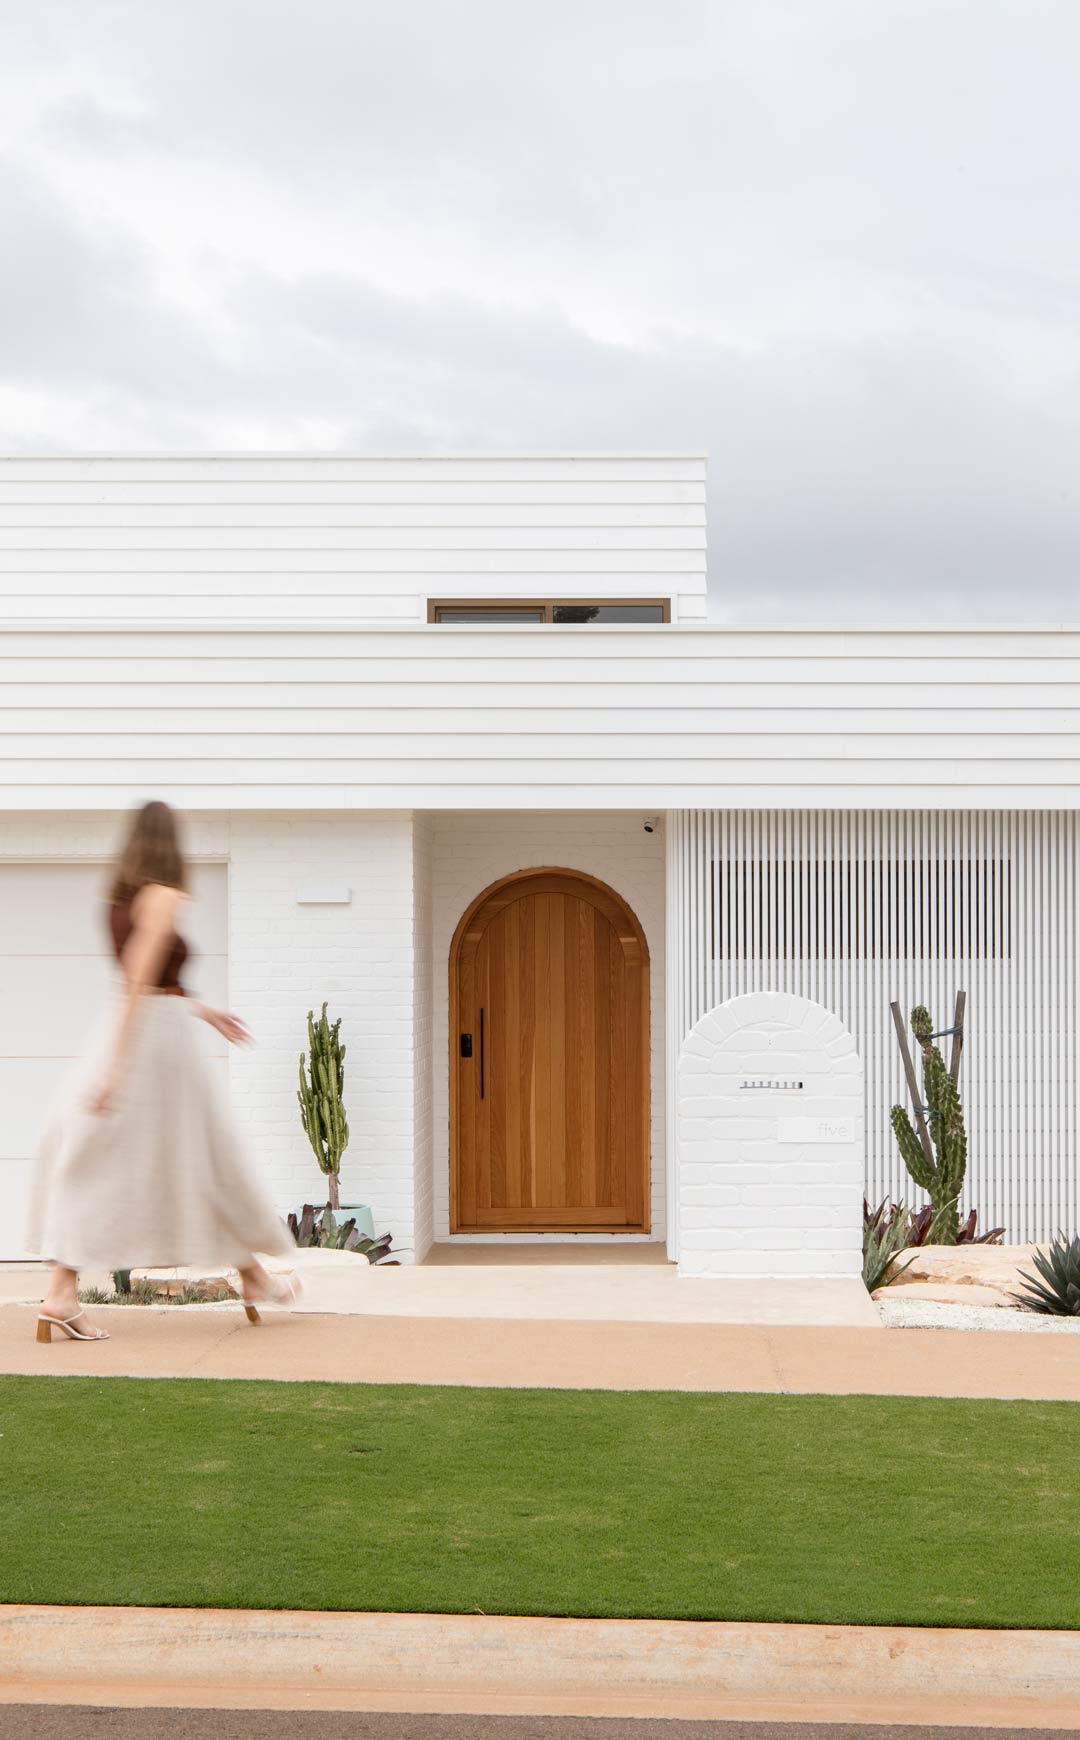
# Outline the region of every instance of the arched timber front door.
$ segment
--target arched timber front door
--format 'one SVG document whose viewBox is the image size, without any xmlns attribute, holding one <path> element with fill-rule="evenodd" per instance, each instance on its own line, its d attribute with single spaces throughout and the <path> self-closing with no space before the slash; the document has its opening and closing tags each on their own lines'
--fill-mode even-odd
<svg viewBox="0 0 1080 1740">
<path fill-rule="evenodd" d="M 475 901 L 458 926 L 450 954 L 451 1232 L 601 1231 L 648 1231 L 649 1112 L 649 958 L 644 933 L 634 914 L 614 891 L 590 877 L 560 868 L 519 872 L 490 887 Z"/>
</svg>

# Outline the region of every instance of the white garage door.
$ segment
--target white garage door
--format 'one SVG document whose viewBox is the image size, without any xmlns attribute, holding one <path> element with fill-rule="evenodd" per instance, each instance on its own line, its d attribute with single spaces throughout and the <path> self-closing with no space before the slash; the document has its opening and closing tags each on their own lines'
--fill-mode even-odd
<svg viewBox="0 0 1080 1740">
<path fill-rule="evenodd" d="M 110 1000 L 115 974 L 102 891 L 108 870 L 99 864 L 36 864 L 0 865 L 0 1261 L 24 1257 L 23 1236 L 31 1156 L 55 1095 Z M 184 931 L 194 954 L 184 973 L 188 989 L 206 1001 L 227 1006 L 227 873 L 224 865 L 203 865 L 193 869 L 192 901 L 184 916 Z M 199 1028 L 216 1068 L 227 1069 L 227 1045 L 204 1024 Z"/>
</svg>

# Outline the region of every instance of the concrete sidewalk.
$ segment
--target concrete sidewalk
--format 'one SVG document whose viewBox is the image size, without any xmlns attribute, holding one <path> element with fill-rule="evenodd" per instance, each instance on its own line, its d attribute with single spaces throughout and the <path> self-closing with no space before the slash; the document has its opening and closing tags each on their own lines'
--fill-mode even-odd
<svg viewBox="0 0 1080 1740">
<path fill-rule="evenodd" d="M 539 1250 L 539 1260 L 522 1262 L 520 1253 L 500 1252 L 495 1263 L 468 1251 L 465 1261 L 440 1259 L 418 1264 L 372 1266 L 351 1253 L 304 1249 L 285 1259 L 266 1259 L 268 1269 L 298 1274 L 304 1288 L 299 1311 L 344 1316 L 599 1322 L 788 1324 L 882 1328 L 879 1316 L 859 1278 L 810 1278 L 803 1280 L 681 1279 L 673 1265 L 631 1249 L 622 1261 L 581 1246 L 567 1252 Z M 41 1265 L 8 1265 L 0 1275 L 0 1299 L 40 1298 L 45 1281 Z M 158 1279 L 203 1279 L 205 1269 L 136 1270 Z M 84 1276 L 82 1283 L 110 1288 L 110 1276 Z"/>
<path fill-rule="evenodd" d="M 261 1326 L 249 1327 L 239 1307 L 128 1307 L 94 1308 L 112 1338 L 97 1345 L 60 1340 L 42 1346 L 34 1340 L 36 1307 L 10 1305 L 0 1308 L 0 1372 L 43 1375 L 240 1378 L 492 1386 L 984 1397 L 1080 1401 L 1080 1366 L 1073 1338 L 1002 1333 L 984 1336 L 964 1332 L 733 1324 L 319 1315 L 266 1312 Z"/>
</svg>

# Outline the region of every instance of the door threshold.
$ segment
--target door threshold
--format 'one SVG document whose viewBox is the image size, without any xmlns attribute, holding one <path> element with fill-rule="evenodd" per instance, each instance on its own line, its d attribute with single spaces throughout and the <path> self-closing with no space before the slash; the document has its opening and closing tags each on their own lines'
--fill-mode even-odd
<svg viewBox="0 0 1080 1740">
<path fill-rule="evenodd" d="M 496 1243 L 449 1240 L 433 1244 L 423 1260 L 424 1266 L 660 1266 L 669 1264 L 666 1245 L 662 1240 L 643 1238 L 634 1242 L 586 1243 L 579 1240 L 567 1241 L 555 1239 L 541 1243 Z"/>
</svg>

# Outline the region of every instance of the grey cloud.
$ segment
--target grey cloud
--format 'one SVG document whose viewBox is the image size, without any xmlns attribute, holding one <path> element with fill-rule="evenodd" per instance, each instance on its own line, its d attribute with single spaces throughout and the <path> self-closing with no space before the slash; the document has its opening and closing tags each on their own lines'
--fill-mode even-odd
<svg viewBox="0 0 1080 1740">
<path fill-rule="evenodd" d="M 43 93 L 0 178 L 8 272 L 0 285 L 0 360 L 6 380 L 39 405 L 32 443 L 21 422 L 0 427 L 0 446 L 184 447 L 707 450 L 711 458 L 711 585 L 732 620 L 1074 619 L 1080 510 L 1073 470 L 1080 432 L 1080 247 L 1075 226 L 1080 126 L 1071 89 L 1080 18 L 1070 4 L 834 0 L 817 6 L 548 0 L 544 7 L 480 0 L 395 5 L 190 0 L 184 8 L 46 0 L 17 48 Z M 216 176 L 225 202 L 251 192 L 263 226 L 253 241 L 237 205 L 235 234 L 214 208 Z M 170 215 L 196 236 L 176 279 Z"/>
</svg>

